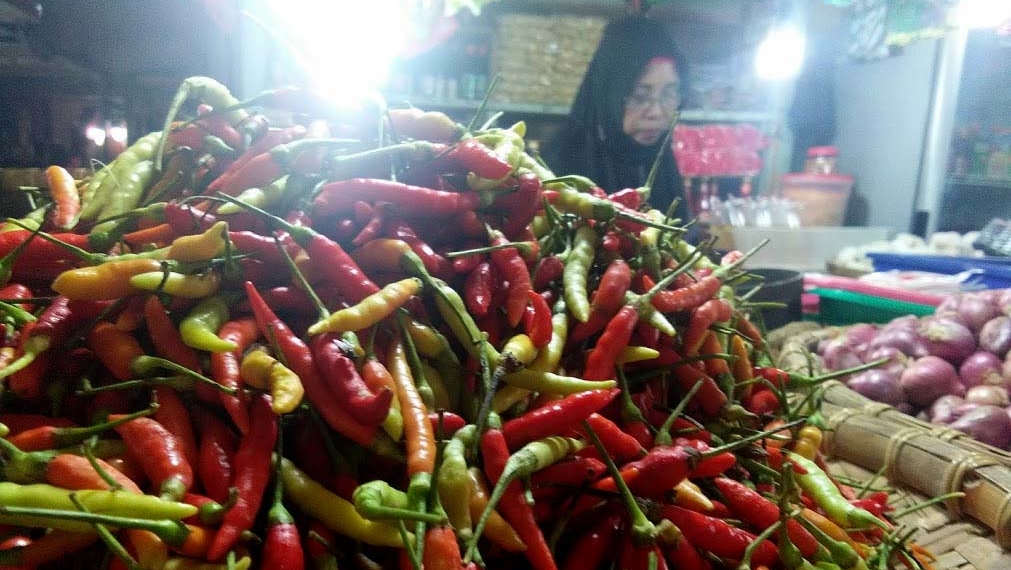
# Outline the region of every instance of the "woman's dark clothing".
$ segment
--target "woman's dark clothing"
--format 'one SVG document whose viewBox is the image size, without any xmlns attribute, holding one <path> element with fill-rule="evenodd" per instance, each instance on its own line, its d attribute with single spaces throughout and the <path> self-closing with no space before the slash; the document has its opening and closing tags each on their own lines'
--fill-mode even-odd
<svg viewBox="0 0 1011 570">
<path fill-rule="evenodd" d="M 687 75 L 683 58 L 675 46 L 664 26 L 659 22 L 642 17 L 632 17 L 614 21 L 607 26 L 575 99 L 569 118 L 559 133 L 546 147 L 542 155 L 549 167 L 558 175 L 575 174 L 589 177 L 608 192 L 644 185 L 653 162 L 664 143 L 664 139 L 648 147 L 639 144 L 622 132 L 625 102 L 648 61 L 659 57 L 673 59 L 678 72 L 682 94 L 686 89 Z M 682 183 L 672 153 L 668 148 L 662 155 L 660 166 L 652 188 L 650 204 L 665 211 L 675 197 L 682 197 Z M 676 216 L 686 219 L 687 210 L 682 200 L 676 212 Z"/>
</svg>

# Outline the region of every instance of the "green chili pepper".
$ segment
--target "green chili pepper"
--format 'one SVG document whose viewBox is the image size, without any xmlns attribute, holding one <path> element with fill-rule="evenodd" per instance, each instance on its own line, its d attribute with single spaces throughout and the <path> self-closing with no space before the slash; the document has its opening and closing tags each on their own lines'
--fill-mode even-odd
<svg viewBox="0 0 1011 570">
<path fill-rule="evenodd" d="M 466 459 L 466 445 L 467 433 L 460 437 L 454 437 L 445 445 L 436 483 L 439 495 L 439 501 L 445 510 L 451 525 L 461 539 L 467 542 L 472 534 L 472 519 L 470 511 L 470 502 L 472 491 Z"/>
<path fill-rule="evenodd" d="M 85 490 L 73 491 L 46 484 L 35 484 L 21 485 L 9 482 L 0 482 L 0 505 L 7 507 L 52 509 L 57 510 L 78 511 L 70 497 L 73 492 L 90 513 L 96 514 L 143 519 L 181 520 L 197 513 L 197 507 L 188 504 L 164 500 L 154 495 L 142 495 L 104 490 Z"/>
<path fill-rule="evenodd" d="M 813 462 L 795 453 L 786 451 L 786 454 L 790 460 L 802 468 L 807 473 L 796 475 L 797 483 L 825 512 L 830 520 L 844 527 L 861 527 L 876 526 L 889 531 L 889 525 L 865 509 L 855 506 L 845 499 L 829 476 Z"/>
<path fill-rule="evenodd" d="M 596 233 L 592 227 L 584 225 L 577 229 L 573 238 L 572 249 L 563 271 L 563 288 L 565 302 L 574 317 L 581 322 L 587 322 L 590 316 L 591 308 L 587 289 L 589 273 L 592 265 L 598 240 Z"/>
<path fill-rule="evenodd" d="M 358 485 L 352 496 L 355 508 L 362 517 L 373 521 L 388 520 L 420 521 L 432 524 L 440 524 L 445 522 L 445 517 L 436 514 L 411 509 L 407 493 L 394 488 L 384 481 L 380 480 L 375 480 Z"/>
<path fill-rule="evenodd" d="M 221 326 L 229 320 L 229 311 L 228 302 L 220 296 L 215 296 L 204 299 L 193 308 L 182 321 L 179 326 L 183 343 L 192 348 L 212 352 L 229 352 L 237 349 L 237 345 L 233 342 L 222 339 L 216 334 Z"/>
</svg>

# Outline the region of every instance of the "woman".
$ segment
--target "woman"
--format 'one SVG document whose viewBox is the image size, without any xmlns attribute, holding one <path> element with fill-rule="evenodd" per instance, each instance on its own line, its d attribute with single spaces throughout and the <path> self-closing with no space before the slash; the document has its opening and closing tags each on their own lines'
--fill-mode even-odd
<svg viewBox="0 0 1011 570">
<path fill-rule="evenodd" d="M 631 17 L 615 21 L 606 28 L 578 92 L 567 123 L 543 153 L 546 163 L 556 174 L 579 174 L 589 177 L 608 192 L 644 185 L 656 157 L 661 156 L 658 172 L 653 184 L 650 204 L 664 211 L 675 198 L 682 195 L 681 182 L 672 153 L 667 149 L 660 152 L 685 92 L 685 63 L 662 23 L 642 17 Z M 682 201 L 674 214 L 686 220 L 687 209 Z"/>
</svg>

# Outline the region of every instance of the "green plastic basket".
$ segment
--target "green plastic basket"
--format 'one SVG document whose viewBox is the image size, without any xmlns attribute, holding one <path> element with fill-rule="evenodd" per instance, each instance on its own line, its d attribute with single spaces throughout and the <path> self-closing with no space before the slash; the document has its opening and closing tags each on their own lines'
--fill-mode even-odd
<svg viewBox="0 0 1011 570">
<path fill-rule="evenodd" d="M 935 310 L 934 306 L 883 298 L 845 290 L 822 288 L 815 288 L 808 292 L 819 296 L 819 311 L 816 320 L 825 325 L 846 325 L 860 323 L 885 323 L 897 317 L 908 315 L 924 316 L 933 314 Z"/>
</svg>

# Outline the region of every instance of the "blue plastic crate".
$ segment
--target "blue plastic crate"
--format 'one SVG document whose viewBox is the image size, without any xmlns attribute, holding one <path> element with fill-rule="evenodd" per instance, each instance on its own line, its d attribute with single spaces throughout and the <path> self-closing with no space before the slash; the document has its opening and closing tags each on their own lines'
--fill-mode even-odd
<svg viewBox="0 0 1011 570">
<path fill-rule="evenodd" d="M 967 289 L 998 289 L 1011 288 L 1011 258 L 999 257 L 967 257 L 951 256 L 917 255 L 869 252 L 867 255 L 873 260 L 875 271 L 899 270 L 904 271 L 921 271 L 951 275 L 973 270 L 978 272 L 970 277 L 962 284 Z"/>
</svg>

